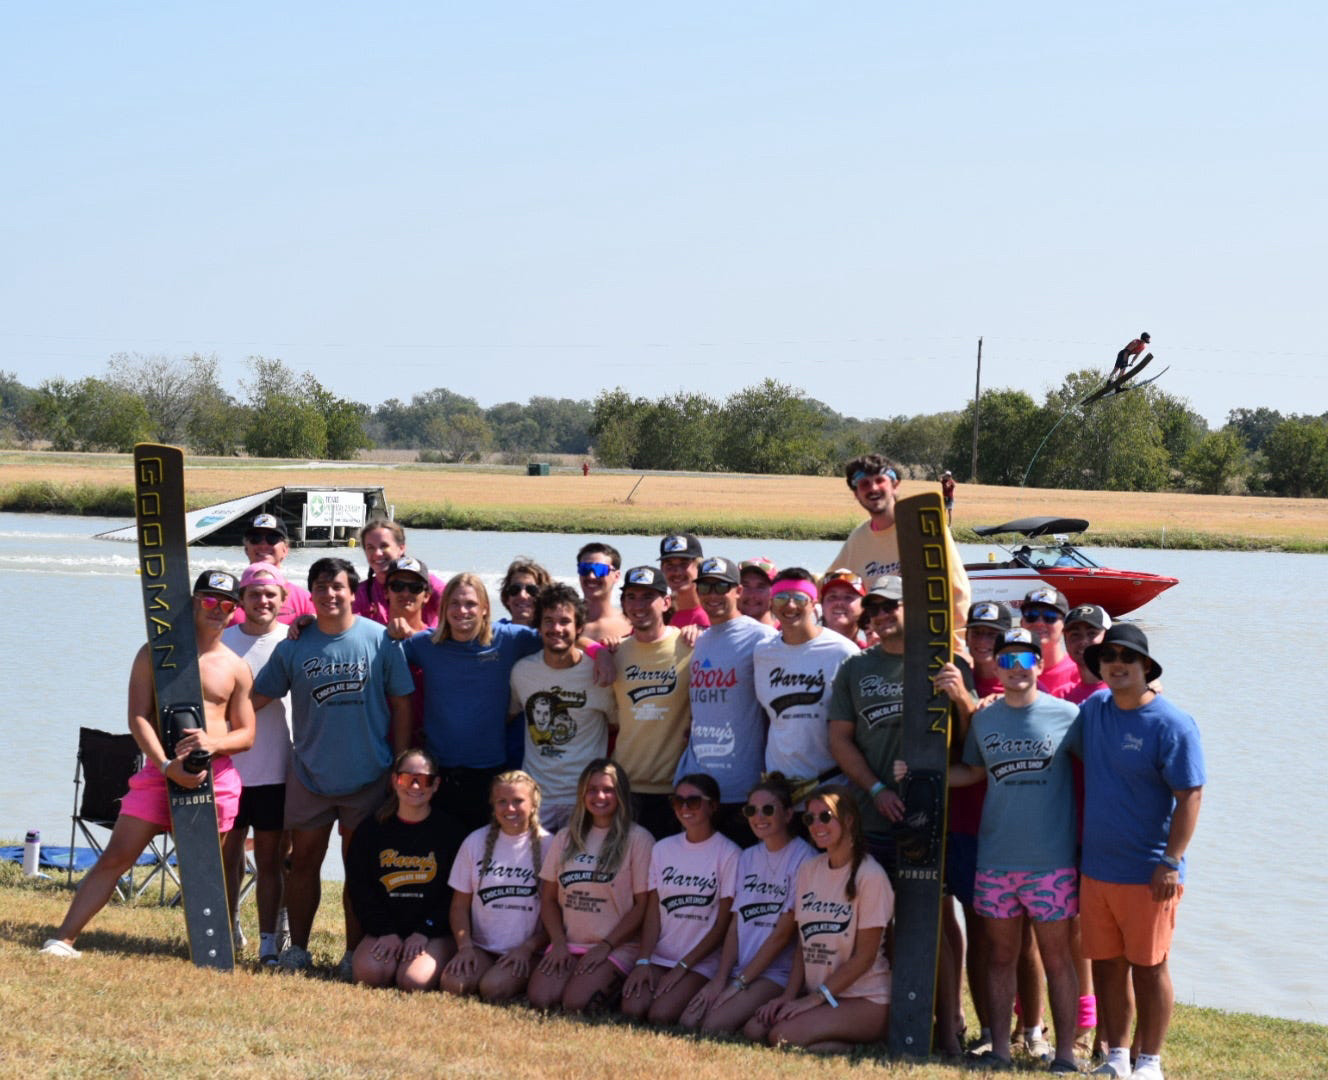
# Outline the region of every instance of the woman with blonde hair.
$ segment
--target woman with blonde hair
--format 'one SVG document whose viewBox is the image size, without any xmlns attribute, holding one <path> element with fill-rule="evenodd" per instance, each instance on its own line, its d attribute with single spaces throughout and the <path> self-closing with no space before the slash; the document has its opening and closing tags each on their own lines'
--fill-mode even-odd
<svg viewBox="0 0 1328 1080">
<path fill-rule="evenodd" d="M 558 832 L 545 855 L 542 869 L 541 918 L 552 944 L 530 978 L 526 996 L 537 1009 L 561 1004 L 566 1011 L 580 1011 L 614 997 L 639 956 L 641 927 L 649 894 L 648 879 L 653 838 L 645 829 L 631 821 L 631 787 L 621 767 L 609 758 L 591 760 L 579 777 L 576 805 L 568 826 Z"/>
<path fill-rule="evenodd" d="M 540 920 L 539 875 L 544 850 L 550 838 L 539 822 L 540 789 L 525 771 L 508 771 L 495 777 L 489 790 L 493 816 L 489 825 L 470 833 L 453 863 L 448 883 L 453 888 L 450 923 L 458 951 L 441 974 L 440 989 L 460 995 L 477 992 L 485 1001 L 504 1002 L 522 993 L 531 974 L 534 959 L 549 941 Z"/>
<path fill-rule="evenodd" d="M 420 669 L 423 688 L 423 724 L 425 745 L 442 765 L 439 801 L 471 831 L 486 824 L 490 784 L 507 763 L 507 731 L 511 670 L 518 660 L 541 650 L 538 631 L 511 623 L 492 623 L 488 592 L 476 574 L 462 573 L 453 577 L 442 590 L 442 615 L 436 630 L 416 633 L 402 643 L 407 661 Z"/>
<path fill-rule="evenodd" d="M 774 1045 L 793 1044 L 818 1052 L 841 1052 L 855 1045 L 883 1041 L 887 1035 L 891 984 L 889 966 L 882 949 L 883 933 L 894 911 L 893 891 L 883 868 L 867 852 L 856 796 L 846 787 L 826 786 L 808 798 L 804 819 L 814 843 L 823 853 L 802 863 L 796 878 L 794 910 L 799 946 L 794 952 L 792 971 L 784 991 L 761 1007 L 743 1029 L 748 1038 Z"/>
<path fill-rule="evenodd" d="M 449 926 L 450 889 L 446 875 L 464 838 L 459 825 L 446 812 L 432 807 L 431 800 L 439 785 L 435 762 L 424 750 L 412 749 L 399 754 L 392 769 L 390 794 L 380 811 L 356 829 L 346 858 L 346 885 L 352 909 L 366 934 L 352 954 L 352 980 L 371 986 L 395 986 L 408 992 L 434 988 L 441 970 L 455 950 Z"/>
</svg>

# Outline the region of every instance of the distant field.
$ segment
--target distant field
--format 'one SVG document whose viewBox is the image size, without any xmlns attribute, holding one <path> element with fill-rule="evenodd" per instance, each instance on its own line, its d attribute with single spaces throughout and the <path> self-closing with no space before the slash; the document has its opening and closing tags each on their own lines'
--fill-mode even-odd
<svg viewBox="0 0 1328 1080">
<path fill-rule="evenodd" d="M 519 469 L 370 464 L 363 467 L 299 466 L 290 463 L 196 458 L 186 480 L 191 504 L 202 505 L 280 484 L 381 484 L 403 521 L 422 526 L 651 533 L 690 527 L 710 534 L 840 537 L 862 517 L 843 481 L 837 478 L 650 473 L 557 471 L 546 477 L 528 477 Z M 1328 500 L 1023 489 L 960 484 L 956 495 L 955 531 L 1023 516 L 1050 514 L 1087 518 L 1097 543 L 1210 547 L 1234 546 L 1328 550 Z M 122 455 L 85 455 L 6 452 L 0 455 L 0 494 L 37 484 L 50 485 L 57 503 L 61 492 L 76 487 L 130 487 L 129 459 Z M 904 494 L 930 486 L 906 480 Z"/>
</svg>

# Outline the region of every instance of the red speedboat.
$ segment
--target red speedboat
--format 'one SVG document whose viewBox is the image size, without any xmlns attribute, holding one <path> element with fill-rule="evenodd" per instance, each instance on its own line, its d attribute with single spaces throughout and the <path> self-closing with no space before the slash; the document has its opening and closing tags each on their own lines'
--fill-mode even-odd
<svg viewBox="0 0 1328 1080">
<path fill-rule="evenodd" d="M 1041 543 L 1010 548 L 998 543 L 1007 556 L 1003 560 L 993 553 L 988 561 L 964 565 L 971 583 L 973 600 L 1000 600 L 1018 606 L 1027 592 L 1045 583 L 1062 591 L 1072 607 L 1088 603 L 1100 605 L 1113 617 L 1132 612 L 1178 582 L 1176 577 L 1099 566 L 1071 541 L 1070 536 L 1082 533 L 1089 527 L 1087 520 L 1051 517 L 1027 517 L 999 525 L 975 527 L 974 532 L 982 537 L 1016 534 L 1028 541 L 1043 538 Z"/>
</svg>

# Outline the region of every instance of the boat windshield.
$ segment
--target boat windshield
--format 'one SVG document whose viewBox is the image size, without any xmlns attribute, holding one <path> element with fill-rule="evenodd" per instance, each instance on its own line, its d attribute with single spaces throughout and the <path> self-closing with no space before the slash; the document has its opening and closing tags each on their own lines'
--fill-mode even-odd
<svg viewBox="0 0 1328 1080">
<path fill-rule="evenodd" d="M 1095 568 L 1099 565 L 1073 545 L 1067 542 L 1030 549 L 1026 544 L 1016 552 L 1016 559 L 1025 565 L 1039 569 L 1053 567 L 1070 567 Z"/>
</svg>

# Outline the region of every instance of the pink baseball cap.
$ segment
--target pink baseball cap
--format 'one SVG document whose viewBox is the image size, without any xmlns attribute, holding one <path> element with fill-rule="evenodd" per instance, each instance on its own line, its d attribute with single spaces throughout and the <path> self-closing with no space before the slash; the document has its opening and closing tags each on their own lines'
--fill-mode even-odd
<svg viewBox="0 0 1328 1080">
<path fill-rule="evenodd" d="M 240 578 L 238 589 L 241 593 L 248 586 L 258 584 L 269 584 L 279 586 L 284 592 L 289 593 L 290 587 L 280 570 L 272 564 L 264 562 L 257 562 L 249 565 L 243 572 Z"/>
</svg>

